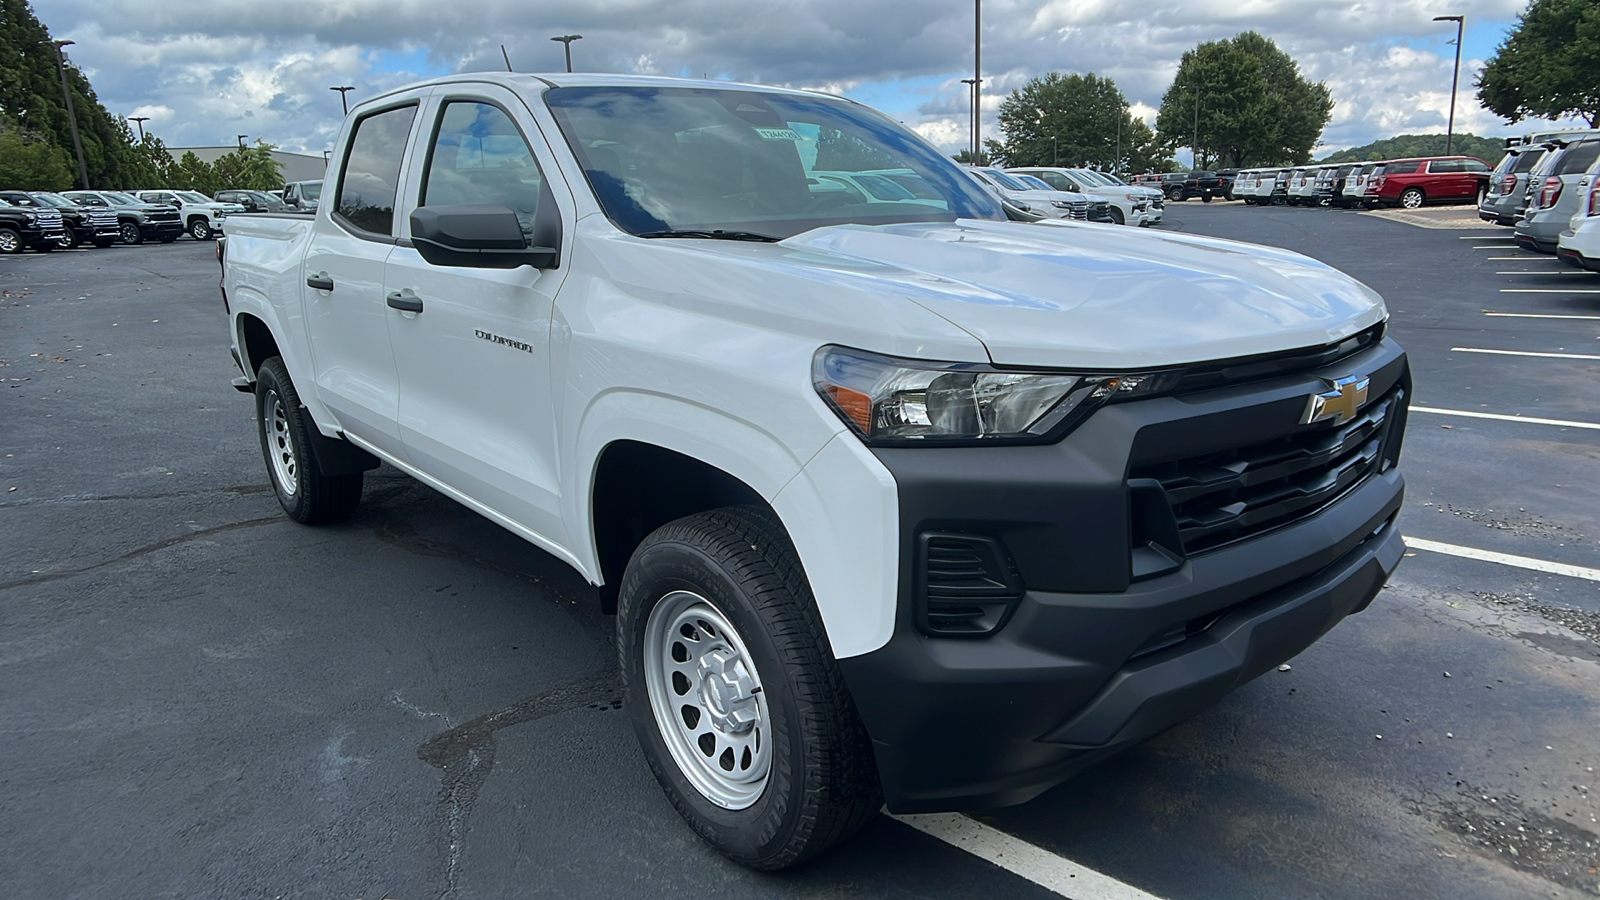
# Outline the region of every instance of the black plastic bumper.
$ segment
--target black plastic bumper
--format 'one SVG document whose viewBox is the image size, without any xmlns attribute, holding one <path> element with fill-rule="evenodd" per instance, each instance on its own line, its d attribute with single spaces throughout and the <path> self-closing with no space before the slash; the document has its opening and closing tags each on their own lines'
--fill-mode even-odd
<svg viewBox="0 0 1600 900">
<path fill-rule="evenodd" d="M 839 662 L 874 744 L 888 806 L 895 812 L 990 808 L 1024 802 L 1094 762 L 1177 724 L 1221 700 L 1233 689 L 1299 653 L 1348 615 L 1366 607 L 1396 567 L 1404 548 L 1393 522 L 1403 499 L 1403 480 L 1392 466 L 1363 480 L 1314 514 L 1235 543 L 1195 554 L 1168 573 L 1140 578 L 1129 543 L 1137 526 L 1128 487 L 1129 471 L 1151 447 L 1190 442 L 1201 449 L 1251 440 L 1294 421 L 1309 389 L 1321 383 L 1309 375 L 1101 410 L 1060 444 L 1032 447 L 874 451 L 896 477 L 902 519 L 901 599 L 895 632 L 886 647 Z M 1005 546 L 1024 590 L 997 633 L 983 637 L 933 637 L 917 615 L 917 539 L 926 532 L 989 535 Z M 1337 368 L 1372 375 L 1372 397 L 1406 389 L 1404 353 L 1386 342 Z"/>
</svg>

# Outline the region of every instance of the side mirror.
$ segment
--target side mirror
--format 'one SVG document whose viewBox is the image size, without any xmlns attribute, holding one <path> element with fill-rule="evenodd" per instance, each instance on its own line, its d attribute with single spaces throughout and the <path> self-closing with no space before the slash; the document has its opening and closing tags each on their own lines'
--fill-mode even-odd
<svg viewBox="0 0 1600 900">
<path fill-rule="evenodd" d="M 525 265 L 543 269 L 555 268 L 559 263 L 561 235 L 559 212 L 546 182 L 541 188 L 530 240 L 516 214 L 508 207 L 496 204 L 473 204 L 426 206 L 415 209 L 410 216 L 411 240 L 420 255 L 431 264 L 441 266 L 493 268 L 515 268 Z"/>
</svg>

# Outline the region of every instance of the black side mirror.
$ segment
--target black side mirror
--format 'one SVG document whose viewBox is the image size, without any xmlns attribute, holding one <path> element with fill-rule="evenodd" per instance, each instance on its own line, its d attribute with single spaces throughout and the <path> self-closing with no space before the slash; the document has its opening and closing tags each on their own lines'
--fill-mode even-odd
<svg viewBox="0 0 1600 900">
<path fill-rule="evenodd" d="M 415 209 L 410 216 L 411 240 L 420 255 L 430 264 L 442 266 L 494 268 L 515 268 L 525 265 L 543 269 L 555 268 L 559 263 L 561 234 L 559 213 L 547 182 L 541 188 L 530 241 L 516 213 L 506 206 L 495 204 L 473 204 L 426 206 Z"/>
</svg>

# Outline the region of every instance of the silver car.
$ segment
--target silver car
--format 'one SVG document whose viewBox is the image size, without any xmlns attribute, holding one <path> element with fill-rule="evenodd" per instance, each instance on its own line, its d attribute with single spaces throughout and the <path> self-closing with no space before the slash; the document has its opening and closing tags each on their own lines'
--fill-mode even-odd
<svg viewBox="0 0 1600 900">
<path fill-rule="evenodd" d="M 1528 186 L 1529 203 L 1525 217 L 1516 224 L 1515 239 L 1519 246 L 1548 254 L 1556 253 L 1561 233 L 1579 207 L 1578 185 L 1588 168 L 1600 158 L 1600 137 L 1570 143 L 1565 147 L 1551 152 L 1536 168 Z"/>
<path fill-rule="evenodd" d="M 1491 175 L 1487 190 L 1478 208 L 1480 218 L 1501 225 L 1515 225 L 1526 197 L 1530 174 L 1553 145 L 1546 144 L 1510 147 Z"/>
</svg>

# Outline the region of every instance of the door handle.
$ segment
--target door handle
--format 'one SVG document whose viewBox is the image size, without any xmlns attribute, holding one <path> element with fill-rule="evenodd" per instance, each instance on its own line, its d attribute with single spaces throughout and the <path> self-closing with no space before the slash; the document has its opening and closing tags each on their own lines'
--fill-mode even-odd
<svg viewBox="0 0 1600 900">
<path fill-rule="evenodd" d="M 306 277 L 306 282 L 307 286 L 318 290 L 331 291 L 334 289 L 333 279 L 324 272 L 320 272 Z"/>
<path fill-rule="evenodd" d="M 391 292 L 386 297 L 386 302 L 389 307 L 405 312 L 418 313 L 423 311 L 423 302 L 414 296 L 408 296 L 400 292 Z"/>
</svg>

